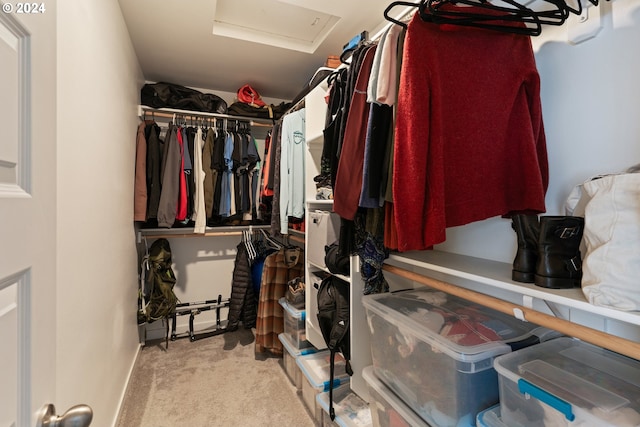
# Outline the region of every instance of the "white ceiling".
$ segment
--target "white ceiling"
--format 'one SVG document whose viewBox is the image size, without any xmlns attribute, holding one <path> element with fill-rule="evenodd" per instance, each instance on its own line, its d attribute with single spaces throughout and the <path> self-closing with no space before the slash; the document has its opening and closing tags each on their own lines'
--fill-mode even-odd
<svg viewBox="0 0 640 427">
<path fill-rule="evenodd" d="M 234 92 L 245 84 L 250 84 L 264 97 L 291 100 L 298 94 L 329 55 L 339 55 L 344 45 L 354 36 L 364 30 L 374 35 L 385 23 L 383 12 L 391 0 L 129 0 L 118 0 L 146 81 L 164 81 L 197 88 Z M 224 29 L 218 28 L 218 32 L 225 35 L 213 35 L 215 22 L 238 20 L 238 9 L 247 15 L 246 25 L 236 22 Z M 330 30 L 323 41 L 318 25 Z M 286 19 L 278 21 L 277 17 L 286 14 Z M 276 7 L 284 7 L 275 15 Z M 307 43 L 302 48 L 295 43 Z M 311 54 L 300 50 L 314 50 Z M 313 12 L 318 11 L 317 20 Z"/>
</svg>

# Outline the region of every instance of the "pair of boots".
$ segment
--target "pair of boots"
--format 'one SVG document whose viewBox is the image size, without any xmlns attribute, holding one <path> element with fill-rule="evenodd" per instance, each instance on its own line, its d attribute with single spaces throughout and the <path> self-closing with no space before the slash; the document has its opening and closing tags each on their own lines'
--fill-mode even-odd
<svg viewBox="0 0 640 427">
<path fill-rule="evenodd" d="M 557 289 L 565 289 L 580 287 L 582 274 L 581 254 L 579 249 L 584 228 L 584 218 L 572 216 L 550 216 L 524 215 L 514 215 L 512 219 L 512 226 L 516 233 L 518 248 L 513 264 L 512 279 L 519 282 L 532 283 L 541 287 Z"/>
</svg>

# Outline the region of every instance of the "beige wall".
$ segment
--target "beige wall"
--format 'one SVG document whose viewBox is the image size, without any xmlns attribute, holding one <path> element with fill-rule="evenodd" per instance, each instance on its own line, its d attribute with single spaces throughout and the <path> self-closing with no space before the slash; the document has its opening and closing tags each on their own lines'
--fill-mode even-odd
<svg viewBox="0 0 640 427">
<path fill-rule="evenodd" d="M 57 397 L 56 406 L 62 410 L 78 403 L 87 403 L 94 409 L 94 426 L 113 426 L 130 371 L 139 347 L 135 315 L 136 307 L 137 261 L 132 223 L 135 132 L 138 123 L 136 107 L 144 80 L 117 2 L 106 0 L 58 1 L 58 67 L 57 78 L 58 100 L 57 164 L 58 168 L 57 239 Z"/>
</svg>

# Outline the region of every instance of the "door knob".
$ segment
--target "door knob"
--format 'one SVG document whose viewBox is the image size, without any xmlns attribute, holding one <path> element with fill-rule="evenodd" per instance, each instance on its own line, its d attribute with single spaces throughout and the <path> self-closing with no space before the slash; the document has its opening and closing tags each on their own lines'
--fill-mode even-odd
<svg viewBox="0 0 640 427">
<path fill-rule="evenodd" d="M 37 420 L 36 427 L 88 427 L 91 423 L 93 415 L 92 409 L 87 405 L 76 405 L 67 410 L 62 416 L 57 416 L 54 404 L 46 404 L 41 410 Z"/>
</svg>

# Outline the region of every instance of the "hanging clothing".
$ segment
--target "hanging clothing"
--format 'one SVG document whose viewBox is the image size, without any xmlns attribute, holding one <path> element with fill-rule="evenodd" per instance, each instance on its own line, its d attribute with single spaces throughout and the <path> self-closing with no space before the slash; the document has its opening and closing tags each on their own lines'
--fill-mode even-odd
<svg viewBox="0 0 640 427">
<path fill-rule="evenodd" d="M 261 159 L 259 155 L 257 141 L 250 135 L 248 135 L 249 140 L 248 153 L 249 169 L 248 167 L 249 180 L 250 184 L 249 193 L 250 197 L 249 202 L 249 212 L 245 214 L 245 218 L 250 220 L 257 217 L 258 201 L 260 197 L 260 191 Z"/>
<path fill-rule="evenodd" d="M 304 215 L 304 157 L 306 148 L 305 135 L 305 120 L 306 110 L 303 108 L 285 115 L 282 120 L 281 158 L 280 169 L 280 234 L 288 234 L 289 217 L 301 219 Z"/>
<path fill-rule="evenodd" d="M 393 122 L 388 137 L 384 160 L 383 173 L 381 181 L 381 190 L 384 195 L 385 204 L 384 205 L 385 212 L 384 219 L 384 246 L 393 250 L 397 250 L 398 246 L 398 241 L 393 204 L 392 179 L 394 163 L 394 159 L 393 155 L 395 147 L 395 124 L 397 113 L 397 107 L 393 108 Z M 396 72 L 396 80 L 388 82 L 395 85 L 394 94 L 399 92 L 399 77 L 401 72 L 406 30 L 402 28 L 398 36 L 396 55 L 396 60 L 394 61 Z M 397 102 L 396 96 L 392 101 Z M 379 89 L 379 93 L 385 91 Z"/>
<path fill-rule="evenodd" d="M 357 211 L 362 187 L 362 180 L 365 140 L 370 106 L 366 101 L 366 91 L 373 59 L 376 49 L 376 45 L 370 45 L 365 52 L 354 90 L 347 119 L 334 190 L 334 203 L 333 208 L 335 213 L 348 220 L 353 220 Z"/>
<path fill-rule="evenodd" d="M 382 47 L 389 32 L 391 28 L 387 28 L 383 33 L 378 41 L 378 45 L 379 47 L 376 51 L 374 55 L 371 67 L 370 75 L 367 84 L 367 102 L 371 104 L 377 102 L 377 96 L 378 76 L 380 72 L 380 67 L 383 51 Z"/>
<path fill-rule="evenodd" d="M 187 217 L 187 192 L 186 177 L 184 169 L 185 165 L 185 161 L 186 133 L 184 128 L 180 127 L 176 132 L 180 153 L 180 162 L 179 185 L 178 201 L 175 220 L 182 221 Z"/>
<path fill-rule="evenodd" d="M 187 135 L 184 127 L 179 127 L 176 135 L 178 138 L 178 144 L 180 147 L 180 189 L 178 193 L 178 206 L 176 212 L 176 221 L 184 221 L 187 217 L 187 199 L 188 201 L 187 179 L 184 166 L 185 166 L 185 159 L 187 143 Z"/>
<path fill-rule="evenodd" d="M 192 218 L 194 222 L 194 233 L 204 233 L 206 228 L 206 221 L 207 217 L 206 213 L 205 194 L 205 183 L 206 175 L 203 166 L 203 157 L 205 141 L 203 138 L 203 129 L 198 127 L 194 142 L 194 163 L 193 170 L 194 190 L 195 194 L 194 201 L 194 210 Z M 211 189 L 209 189 L 209 195 L 212 199 L 213 195 Z M 210 156 L 207 167 L 210 168 Z"/>
<path fill-rule="evenodd" d="M 370 49 L 370 45 L 362 45 L 357 47 L 352 54 L 351 63 L 348 69 L 347 77 L 345 87 L 345 92 L 343 97 L 341 106 L 342 114 L 339 116 L 340 120 L 336 127 L 337 133 L 337 142 L 336 151 L 338 158 L 340 157 L 344 140 L 347 121 L 350 113 L 350 109 L 357 80 L 362 64 L 366 52 Z"/>
<path fill-rule="evenodd" d="M 214 198 L 216 183 L 218 175 L 218 170 L 214 168 L 213 163 L 214 143 L 215 131 L 211 128 L 206 131 L 206 136 L 202 150 L 202 170 L 204 175 L 203 188 L 205 209 L 204 207 L 205 224 L 207 219 L 211 217 L 213 212 Z"/>
<path fill-rule="evenodd" d="M 222 177 L 220 200 L 220 209 L 219 214 L 224 217 L 228 217 L 231 216 L 232 208 L 231 204 L 232 202 L 232 190 L 231 183 L 233 179 L 233 161 L 232 156 L 234 144 L 233 141 L 233 136 L 230 134 L 226 134 L 224 142 L 224 167 Z"/>
<path fill-rule="evenodd" d="M 237 330 L 240 320 L 246 330 L 255 327 L 257 314 L 256 301 L 253 285 L 251 268 L 246 247 L 244 242 L 240 242 L 237 246 L 237 252 L 235 260 L 232 281 L 232 287 L 229 308 L 227 330 L 232 331 Z"/>
<path fill-rule="evenodd" d="M 545 195 L 548 184 L 548 165 L 540 98 L 540 82 L 529 37 L 483 29 L 426 23 L 417 14 L 409 24 L 405 44 L 396 122 L 393 179 L 393 197 L 399 251 L 426 249 L 445 240 L 445 228 L 518 212 L 545 212 Z"/>
<path fill-rule="evenodd" d="M 383 206 L 384 202 L 384 194 L 382 191 L 382 180 L 385 174 L 387 165 L 384 163 L 389 137 L 392 127 L 392 118 L 393 112 L 391 106 L 372 103 L 370 107 L 367 130 L 365 141 L 362 186 L 359 203 L 359 206 L 367 208 L 378 208 Z"/>
<path fill-rule="evenodd" d="M 176 220 L 176 214 L 178 206 L 178 201 L 180 189 L 180 180 L 182 163 L 182 159 L 178 137 L 179 128 L 175 126 L 170 126 L 167 135 L 162 158 L 163 167 L 161 173 L 161 180 L 162 184 L 157 216 L 159 227 L 171 228 Z"/>
<path fill-rule="evenodd" d="M 269 178 L 271 167 L 271 150 L 272 146 L 271 142 L 272 138 L 272 132 L 270 132 L 265 139 L 264 157 L 265 159 L 263 163 L 262 170 L 261 190 L 260 197 L 269 197 L 273 195 L 273 189 L 269 187 Z"/>
<path fill-rule="evenodd" d="M 134 221 L 146 221 L 147 217 L 147 182 L 146 178 L 147 166 L 147 142 L 145 134 L 146 127 L 154 122 L 151 121 L 144 121 L 139 124 L 136 135 L 136 152 L 135 165 L 134 188 Z"/>
<path fill-rule="evenodd" d="M 279 299 L 285 296 L 288 281 L 304 276 L 304 251 L 300 248 L 283 248 L 265 258 L 258 307 L 255 337 L 255 349 L 257 353 L 268 352 L 277 355 L 282 355 L 282 344 L 278 338 L 279 333 L 284 332 L 283 307 L 278 303 Z"/>
<path fill-rule="evenodd" d="M 265 141 L 263 166 L 260 175 L 260 192 L 258 196 L 257 217 L 260 221 L 271 224 L 271 213 L 272 209 L 271 206 L 273 198 L 273 190 L 268 188 L 268 182 L 267 182 L 271 167 L 271 151 L 273 147 L 272 140 L 273 131 L 275 130 L 275 126 L 267 135 Z"/>
<path fill-rule="evenodd" d="M 223 129 L 217 128 L 213 149 L 212 162 L 212 167 L 217 173 L 217 178 L 215 182 L 214 198 L 213 201 L 212 212 L 209 218 L 219 217 L 221 210 L 222 188 L 222 182 L 226 179 L 225 175 L 226 167 L 225 155 L 226 139 L 226 133 Z"/>
<path fill-rule="evenodd" d="M 194 226 L 196 233 L 202 233 L 208 225 L 213 226 L 225 224 L 237 225 L 241 220 L 249 222 L 256 216 L 260 173 L 260 158 L 255 140 L 251 134 L 249 123 L 235 120 L 235 129 L 225 130 L 227 119 L 216 122 L 216 129 L 193 126 L 188 128 L 170 123 L 166 135 L 166 144 L 160 138 L 160 128 L 152 121 L 140 125 L 136 137 L 136 168 L 134 194 L 134 216 L 136 221 L 146 221 L 145 226 L 171 227 L 176 226 Z M 200 211 L 204 217 L 200 219 Z"/>
<path fill-rule="evenodd" d="M 394 159 L 393 159 L 395 135 L 395 125 L 397 114 L 397 97 L 393 99 L 395 101 L 393 113 L 393 123 L 389 137 L 387 149 L 385 156 L 385 163 L 387 166 L 387 172 L 383 178 L 384 193 L 386 202 L 392 203 L 393 199 L 392 188 L 392 180 Z M 390 81 L 390 84 L 395 83 L 395 93 L 399 93 L 400 77 L 402 66 L 402 61 L 404 54 L 404 46 L 406 31 L 403 27 L 398 37 L 396 57 L 395 65 L 397 78 L 394 82 Z M 394 217 L 388 217 L 392 220 Z M 387 217 L 385 216 L 385 221 Z"/>
<path fill-rule="evenodd" d="M 392 25 L 389 29 L 384 39 L 380 44 L 381 49 L 380 60 L 376 82 L 375 99 L 376 103 L 392 106 L 396 103 L 397 89 L 399 71 L 398 62 L 398 54 L 399 42 L 404 36 L 403 28 L 398 25 Z"/>
<path fill-rule="evenodd" d="M 160 138 L 161 129 L 155 122 L 146 127 L 145 134 L 147 142 L 146 165 L 147 201 L 146 220 L 156 220 L 159 206 L 161 191 L 161 181 L 162 155 L 164 143 Z"/>
<path fill-rule="evenodd" d="M 233 163 L 233 196 L 235 213 L 240 214 L 243 212 L 243 189 L 246 176 L 243 172 L 246 168 L 246 158 L 243 137 L 237 132 L 232 132 L 233 142 L 233 151 L 232 155 Z"/>
<path fill-rule="evenodd" d="M 366 295 L 373 293 L 381 293 L 389 291 L 389 285 L 384 277 L 382 268 L 384 261 L 389 255 L 388 249 L 384 247 L 383 241 L 384 211 L 383 207 L 382 208 L 367 209 L 365 214 L 363 211 L 358 212 L 354 221 L 355 233 L 355 251 L 359 257 L 360 274 L 364 284 L 363 290 L 363 294 Z"/>
<path fill-rule="evenodd" d="M 274 146 L 274 156 L 272 165 L 274 170 L 273 185 L 273 194 L 270 229 L 271 229 L 271 234 L 276 235 L 280 233 L 281 229 L 281 214 L 280 210 L 281 182 L 280 184 L 281 179 L 280 175 L 281 169 L 281 132 L 276 132 L 276 127 L 282 127 L 282 121 L 279 121 L 274 128 L 274 135 L 276 135 L 272 143 Z"/>
<path fill-rule="evenodd" d="M 195 127 L 186 128 L 186 134 L 184 156 L 184 171 L 186 183 L 187 197 L 187 214 L 184 222 L 187 223 L 191 220 L 194 211 L 195 195 L 195 182 L 193 170 L 194 166 L 194 158 L 195 154 L 194 152 L 195 140 L 198 129 Z"/>
<path fill-rule="evenodd" d="M 278 147 L 280 143 L 281 139 L 280 132 L 281 132 L 282 120 L 278 120 L 274 125 L 272 131 L 271 139 L 274 143 L 274 149 L 269 151 L 270 159 L 270 165 L 266 188 L 272 192 L 272 195 L 275 190 L 275 181 L 276 173 L 279 174 L 279 166 L 276 170 L 276 158 L 278 158 L 280 152 Z"/>
<path fill-rule="evenodd" d="M 337 172 L 339 158 L 338 147 L 340 135 L 339 134 L 340 127 L 344 117 L 344 112 L 342 108 L 342 104 L 346 94 L 346 86 L 349 69 L 343 68 L 336 71 L 330 78 L 329 98 L 325 120 L 325 126 L 323 130 L 323 149 L 321 157 L 321 175 L 326 178 L 328 176 L 332 189 L 335 183 L 335 179 Z"/>
</svg>

